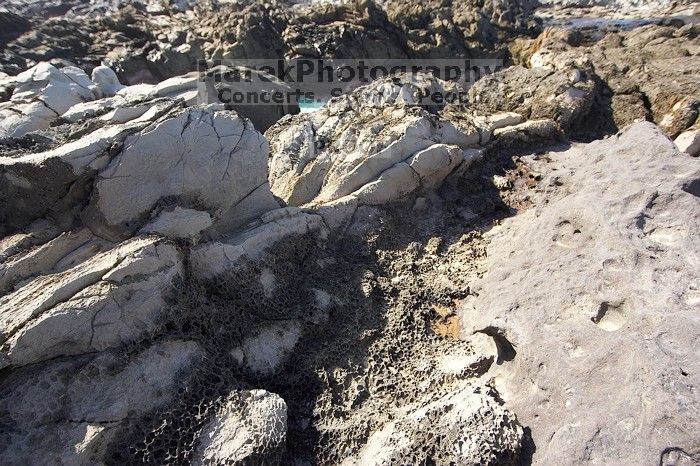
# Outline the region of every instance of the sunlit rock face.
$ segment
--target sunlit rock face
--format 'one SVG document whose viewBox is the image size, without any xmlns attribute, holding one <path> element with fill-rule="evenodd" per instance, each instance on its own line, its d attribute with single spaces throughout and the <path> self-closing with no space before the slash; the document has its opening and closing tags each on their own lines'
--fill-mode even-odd
<svg viewBox="0 0 700 466">
<path fill-rule="evenodd" d="M 696 425 L 698 262 L 700 88 L 696 7 L 688 2 L 582 1 L 354 1 L 256 2 L 8 0 L 0 13 L 0 445 L 7 464 L 339 464 L 344 465 L 437 464 L 637 464 L 690 465 L 700 462 Z M 254 69 L 248 59 L 408 60 L 420 64 L 485 58 L 498 64 L 469 84 L 422 72 L 403 72 L 366 82 L 351 82 L 335 97 L 249 105 L 225 97 L 247 89 L 235 75 L 254 75 L 260 92 L 289 94 L 296 84 L 280 74 Z"/>
</svg>

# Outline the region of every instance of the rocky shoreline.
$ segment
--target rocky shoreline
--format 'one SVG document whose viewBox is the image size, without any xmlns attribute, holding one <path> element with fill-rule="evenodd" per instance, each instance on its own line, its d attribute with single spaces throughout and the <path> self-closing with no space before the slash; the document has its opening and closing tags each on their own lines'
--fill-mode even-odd
<svg viewBox="0 0 700 466">
<path fill-rule="evenodd" d="M 629 464 L 694 465 L 700 461 L 698 384 L 700 173 L 700 23 L 693 2 L 508 1 L 192 2 L 83 1 L 11 2 L 0 9 L 0 451 L 5 464 L 292 464 L 386 465 L 391 464 Z M 427 74 L 384 77 L 301 111 L 296 103 L 249 107 L 216 98 L 239 84 L 209 77 L 242 70 L 222 64 L 204 79 L 197 69 L 202 60 L 261 59 L 493 59 L 504 65 L 467 89 Z M 463 90 L 464 101 L 424 103 L 424 96 Z M 282 77 L 257 72 L 271 89 L 288 89 Z"/>
</svg>

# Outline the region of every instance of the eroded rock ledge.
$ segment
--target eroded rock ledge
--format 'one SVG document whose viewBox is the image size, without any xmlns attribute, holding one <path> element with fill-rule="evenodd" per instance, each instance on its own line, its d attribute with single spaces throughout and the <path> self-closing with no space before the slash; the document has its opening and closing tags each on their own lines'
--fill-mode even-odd
<svg viewBox="0 0 700 466">
<path fill-rule="evenodd" d="M 81 68 L 41 62 L 41 49 L 30 57 L 25 47 L 76 22 L 84 10 L 70 2 L 57 2 L 70 13 L 27 32 L 23 23 L 1 35 L 10 46 L 2 65 L 24 72 L 0 78 L 0 442 L 7 463 L 106 464 L 421 464 L 698 463 L 700 448 L 692 428 L 697 417 L 698 262 L 699 183 L 698 136 L 697 25 L 649 25 L 594 38 L 573 29 L 541 29 L 527 2 L 488 3 L 484 8 L 435 1 L 403 11 L 393 2 L 290 7 L 250 5 L 224 16 L 186 4 L 123 8 L 103 23 L 129 36 L 129 48 L 109 55 L 120 76 L 162 82 L 124 86 L 108 66 Z M 420 94 L 455 86 L 426 75 L 388 77 L 334 99 L 313 112 L 282 116 L 295 109 L 272 108 L 252 120 L 199 91 L 190 63 L 199 56 L 247 56 L 263 50 L 274 57 L 387 54 L 396 57 L 469 56 L 477 51 L 521 62 L 477 82 L 463 105 L 421 105 Z M 131 34 L 162 15 L 157 31 L 173 33 L 153 48 Z M 190 35 L 183 27 L 203 18 Z M 637 54 L 626 68 L 613 65 Z M 145 61 L 146 76 L 132 74 Z M 671 80 L 674 65 L 685 71 Z M 104 52 L 99 42 L 87 54 Z"/>
</svg>

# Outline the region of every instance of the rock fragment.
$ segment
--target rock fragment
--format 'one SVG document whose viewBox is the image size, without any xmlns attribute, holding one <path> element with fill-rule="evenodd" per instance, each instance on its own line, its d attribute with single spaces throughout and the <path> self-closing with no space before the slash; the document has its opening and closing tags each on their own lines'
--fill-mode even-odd
<svg viewBox="0 0 700 466">
<path fill-rule="evenodd" d="M 207 425 L 203 428 L 198 449 L 193 460 L 194 465 L 213 465 L 228 462 L 254 462 L 260 464 L 271 464 L 281 461 L 284 455 L 287 430 L 287 407 L 283 399 L 277 395 L 263 390 L 251 390 L 234 393 L 229 400 Z"/>
</svg>

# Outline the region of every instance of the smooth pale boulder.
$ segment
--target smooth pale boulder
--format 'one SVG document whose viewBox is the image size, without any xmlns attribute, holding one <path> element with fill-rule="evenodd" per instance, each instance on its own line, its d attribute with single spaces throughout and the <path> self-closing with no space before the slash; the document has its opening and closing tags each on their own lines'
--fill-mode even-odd
<svg viewBox="0 0 700 466">
<path fill-rule="evenodd" d="M 121 84 L 115 72 L 111 68 L 101 65 L 94 68 L 91 74 L 91 79 L 96 86 L 101 90 L 103 95 L 108 96 L 114 95 L 125 86 Z"/>
<path fill-rule="evenodd" d="M 212 220 L 209 213 L 192 209 L 186 209 L 176 206 L 174 209 L 161 212 L 159 216 L 142 228 L 141 232 L 146 233 L 155 233 L 172 238 L 184 238 L 184 239 L 196 237 L 199 233 L 212 225 Z"/>
<path fill-rule="evenodd" d="M 700 129 L 691 129 L 691 130 L 681 133 L 674 141 L 679 150 L 691 156 L 695 157 L 700 155 Z"/>
</svg>

